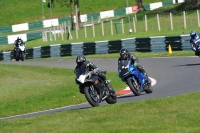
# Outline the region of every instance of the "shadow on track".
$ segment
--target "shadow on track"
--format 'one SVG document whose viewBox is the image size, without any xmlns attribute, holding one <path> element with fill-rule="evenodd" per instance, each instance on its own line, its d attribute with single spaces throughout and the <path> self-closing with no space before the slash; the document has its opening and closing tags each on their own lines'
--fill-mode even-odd
<svg viewBox="0 0 200 133">
<path fill-rule="evenodd" d="M 137 96 L 132 93 L 129 94 L 116 97 L 119 99 L 120 99 L 132 97 L 139 97 Z M 142 95 L 146 95 L 144 94 L 140 94 L 140 96 Z"/>
<path fill-rule="evenodd" d="M 181 65 L 171 66 L 173 67 L 186 66 L 196 66 L 200 65 L 200 63 L 198 64 L 189 64 Z"/>
</svg>

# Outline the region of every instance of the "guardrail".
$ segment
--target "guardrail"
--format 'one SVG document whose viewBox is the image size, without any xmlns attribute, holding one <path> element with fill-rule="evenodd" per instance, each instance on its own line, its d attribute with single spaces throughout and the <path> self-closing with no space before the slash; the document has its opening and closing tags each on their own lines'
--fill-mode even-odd
<svg viewBox="0 0 200 133">
<path fill-rule="evenodd" d="M 159 36 L 144 38 L 127 38 L 119 40 L 106 41 L 90 42 L 86 43 L 82 42 L 77 43 L 65 44 L 55 44 L 48 46 L 39 47 L 35 47 L 30 49 L 27 49 L 26 54 L 26 59 L 45 58 L 57 57 L 70 56 L 74 56 L 82 54 L 84 55 L 101 54 L 117 53 L 119 52 L 121 48 L 125 48 L 129 50 L 131 52 L 166 52 L 168 51 L 168 47 L 170 44 L 173 51 L 178 51 L 187 50 L 191 49 L 189 44 L 190 40 L 190 36 L 188 35 L 182 35 L 180 36 Z M 8 51 L 10 52 L 4 52 L 0 53 L 0 60 L 11 60 L 14 58 L 13 55 L 13 51 Z"/>
</svg>

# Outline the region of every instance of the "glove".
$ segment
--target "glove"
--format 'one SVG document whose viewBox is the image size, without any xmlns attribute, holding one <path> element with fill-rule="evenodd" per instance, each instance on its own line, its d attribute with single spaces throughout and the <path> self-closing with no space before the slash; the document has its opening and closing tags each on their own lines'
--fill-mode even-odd
<svg viewBox="0 0 200 133">
<path fill-rule="evenodd" d="M 137 63 L 135 61 L 134 66 L 137 66 Z"/>
<path fill-rule="evenodd" d="M 96 74 L 100 71 L 96 68 L 96 69 L 93 70 L 93 73 Z"/>
<path fill-rule="evenodd" d="M 93 73 L 93 71 L 89 71 L 91 72 L 87 73 L 86 77 L 88 77 L 89 76 L 90 78 Z"/>
</svg>

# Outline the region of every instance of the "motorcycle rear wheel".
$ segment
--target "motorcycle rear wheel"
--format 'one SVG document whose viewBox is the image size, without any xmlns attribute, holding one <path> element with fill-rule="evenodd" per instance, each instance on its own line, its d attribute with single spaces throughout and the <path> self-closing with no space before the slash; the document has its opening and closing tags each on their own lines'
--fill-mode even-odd
<svg viewBox="0 0 200 133">
<path fill-rule="evenodd" d="M 93 107 L 99 106 L 99 102 L 100 100 L 99 95 L 93 86 L 93 85 L 89 86 L 85 86 L 84 91 L 85 96 L 90 105 Z"/>
<path fill-rule="evenodd" d="M 112 88 L 112 94 L 109 95 L 111 96 L 109 96 L 105 99 L 108 104 L 115 104 L 117 101 L 117 97 L 114 89 L 109 83 L 108 86 L 111 90 Z"/>
</svg>

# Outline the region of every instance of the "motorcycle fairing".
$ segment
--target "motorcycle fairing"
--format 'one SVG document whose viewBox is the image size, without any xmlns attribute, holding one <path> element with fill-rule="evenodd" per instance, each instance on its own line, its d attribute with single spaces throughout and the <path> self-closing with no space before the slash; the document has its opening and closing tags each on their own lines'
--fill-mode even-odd
<svg viewBox="0 0 200 133">
<path fill-rule="evenodd" d="M 145 82 L 146 78 L 144 74 L 137 69 L 137 67 L 133 66 L 131 62 L 132 61 L 126 60 L 121 60 L 118 65 L 118 71 L 119 77 L 123 79 L 125 81 L 132 79 L 135 83 L 136 79 L 136 77 L 138 78 L 140 82 L 139 81 L 140 85 L 140 90 L 144 90 L 143 89 Z"/>
<path fill-rule="evenodd" d="M 81 76 L 79 75 L 84 75 L 90 72 L 89 67 L 85 64 L 84 64 L 78 68 L 77 71 L 77 77 Z M 86 82 L 92 82 L 94 84 L 95 81 L 98 80 L 98 76 L 96 74 L 92 74 L 90 78 L 86 80 L 88 81 Z"/>
</svg>

